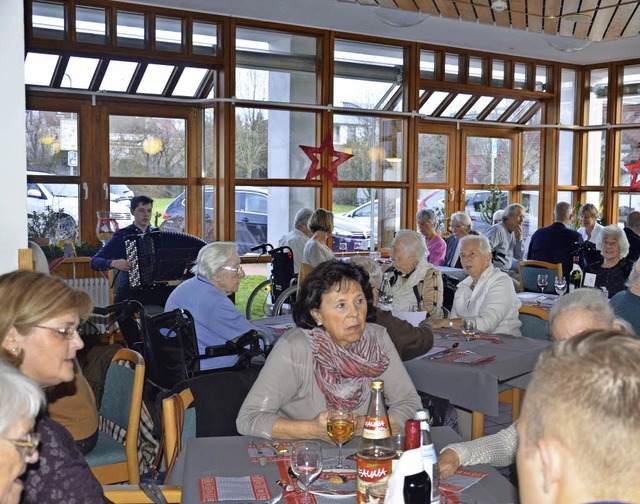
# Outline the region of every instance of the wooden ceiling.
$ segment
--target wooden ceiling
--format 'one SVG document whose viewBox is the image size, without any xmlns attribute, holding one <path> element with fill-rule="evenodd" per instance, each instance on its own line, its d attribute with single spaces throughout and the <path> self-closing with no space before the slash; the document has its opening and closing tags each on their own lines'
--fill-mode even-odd
<svg viewBox="0 0 640 504">
<path fill-rule="evenodd" d="M 473 22 L 534 32 L 589 40 L 595 42 L 616 40 L 621 38 L 638 37 L 640 33 L 640 1 L 636 0 L 405 0 L 337 0 L 346 3 L 355 3 L 365 6 L 378 6 L 390 9 L 398 9 Z M 492 5 L 497 1 L 501 2 L 504 10 Z M 638 53 L 640 56 L 640 39 L 638 45 Z"/>
</svg>

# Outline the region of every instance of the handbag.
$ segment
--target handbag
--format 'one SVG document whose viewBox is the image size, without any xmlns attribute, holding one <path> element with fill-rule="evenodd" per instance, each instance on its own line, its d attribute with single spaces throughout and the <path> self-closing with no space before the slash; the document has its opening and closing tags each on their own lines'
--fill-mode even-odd
<svg viewBox="0 0 640 504">
<path fill-rule="evenodd" d="M 171 461 L 164 471 L 162 469 L 165 440 L 164 433 L 162 436 L 153 462 L 150 471 L 143 473 L 140 477 L 141 484 L 160 485 L 170 476 L 176 461 L 182 449 L 181 444 L 182 433 L 184 428 L 184 405 L 180 394 L 174 394 L 168 398 L 176 403 L 174 408 L 175 416 L 175 422 L 177 429 L 176 443 L 173 450 Z"/>
<path fill-rule="evenodd" d="M 450 403 L 448 399 L 438 397 L 421 391 L 417 391 L 421 400 L 423 408 L 429 410 L 430 418 L 429 422 L 431 426 L 448 426 L 457 430 L 457 413 L 454 407 Z"/>
<path fill-rule="evenodd" d="M 449 275 L 442 273 L 443 291 L 443 307 L 450 311 L 451 311 L 453 304 L 455 293 L 459 283 L 461 281 Z"/>
</svg>

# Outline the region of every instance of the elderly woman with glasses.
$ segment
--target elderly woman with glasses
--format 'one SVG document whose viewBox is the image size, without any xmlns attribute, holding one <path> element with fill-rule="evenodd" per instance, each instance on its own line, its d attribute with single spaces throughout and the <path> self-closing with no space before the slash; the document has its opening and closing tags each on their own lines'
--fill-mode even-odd
<svg viewBox="0 0 640 504">
<path fill-rule="evenodd" d="M 0 361 L 0 503 L 7 504 L 17 504 L 20 500 L 23 484 L 19 477 L 25 472 L 27 465 L 37 463 L 39 456 L 38 447 L 40 436 L 33 431 L 36 417 L 44 405 L 44 395 L 41 389 L 28 377 L 4 361 Z"/>
<path fill-rule="evenodd" d="M 268 438 L 303 439 L 315 438 L 330 441 L 327 431 L 327 409 L 337 406 L 348 408 L 357 416 L 355 435 L 361 434 L 368 405 L 371 382 L 379 379 L 384 380 L 384 391 L 392 432 L 403 432 L 405 421 L 413 416 L 420 403 L 419 397 L 386 330 L 382 327 L 368 322 L 374 311 L 372 289 L 367 273 L 360 267 L 350 262 L 333 260 L 321 263 L 305 279 L 301 286 L 293 311 L 293 318 L 297 328 L 290 330 L 279 339 L 242 406 L 236 421 L 238 431 L 242 434 Z"/>
<path fill-rule="evenodd" d="M 179 285 L 170 295 L 165 306 L 165 312 L 179 308 L 188 310 L 194 318 L 200 355 L 204 354 L 205 347 L 223 345 L 228 341 L 252 330 L 261 329 L 249 321 L 234 305 L 229 296 L 238 291 L 241 280 L 245 276 L 237 250 L 237 245 L 232 242 L 214 242 L 203 247 L 198 254 L 196 262 L 191 271 L 195 276 Z M 201 360 L 200 366 L 202 370 L 234 366 L 237 361 L 237 356 L 228 356 Z"/>
<path fill-rule="evenodd" d="M 445 260 L 446 248 L 446 243 L 440 235 L 436 231 L 436 213 L 431 209 L 420 209 L 416 215 L 416 219 L 419 232 L 425 237 L 426 244 L 429 254 L 428 261 L 435 266 L 442 266 Z"/>
<path fill-rule="evenodd" d="M 17 271 L 0 276 L 0 358 L 18 368 L 42 389 L 73 381 L 75 374 L 76 352 L 85 346 L 78 333 L 79 322 L 91 313 L 92 303 L 88 294 L 72 289 L 62 280 L 31 271 Z M 95 478 L 69 432 L 43 412 L 36 421 L 36 432 L 42 439 L 38 465 L 27 468 L 22 503 L 67 502 L 109 502 L 103 495 L 101 485 Z M 0 407 L 5 407 L 4 401 L 0 401 Z"/>
<path fill-rule="evenodd" d="M 458 268 L 462 268 L 460 260 L 460 247 L 459 242 L 461 238 L 470 234 L 477 235 L 478 233 L 472 230 L 472 222 L 470 217 L 464 212 L 456 212 L 451 215 L 449 230 L 451 234 L 446 241 L 446 250 L 444 266 Z"/>
<path fill-rule="evenodd" d="M 619 292 L 625 290 L 627 280 L 634 264 L 626 259 L 630 247 L 629 242 L 623 230 L 616 225 L 611 225 L 603 228 L 600 232 L 596 246 L 602 255 L 602 260 L 588 266 L 586 270 L 584 282 L 587 286 L 590 282 L 589 274 L 595 275 L 595 287 L 600 288 L 606 288 L 609 299 Z"/>
</svg>

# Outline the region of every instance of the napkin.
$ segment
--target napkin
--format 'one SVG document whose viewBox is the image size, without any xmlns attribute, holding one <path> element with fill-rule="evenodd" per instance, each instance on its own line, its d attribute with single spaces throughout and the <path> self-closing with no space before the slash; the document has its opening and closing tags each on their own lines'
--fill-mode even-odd
<svg viewBox="0 0 640 504">
<path fill-rule="evenodd" d="M 420 448 L 416 448 L 404 452 L 396 463 L 392 471 L 388 484 L 385 500 L 385 504 L 404 504 L 403 488 L 405 476 L 415 474 L 424 469 L 423 457 Z"/>
</svg>

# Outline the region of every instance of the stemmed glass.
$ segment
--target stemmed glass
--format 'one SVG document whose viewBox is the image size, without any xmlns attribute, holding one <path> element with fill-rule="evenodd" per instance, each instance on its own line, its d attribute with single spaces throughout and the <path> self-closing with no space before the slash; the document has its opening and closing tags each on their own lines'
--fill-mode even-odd
<svg viewBox="0 0 640 504">
<path fill-rule="evenodd" d="M 96 234 L 99 240 L 102 242 L 103 246 L 108 242 L 115 232 L 119 230 L 119 227 L 116 220 L 111 212 L 97 211 L 97 219 Z"/>
<path fill-rule="evenodd" d="M 346 242 L 341 242 L 339 245 L 339 249 L 343 257 L 347 251 L 348 247 Z"/>
<path fill-rule="evenodd" d="M 328 410 L 327 425 L 327 432 L 332 441 L 338 445 L 338 462 L 335 468 L 339 469 L 343 468 L 342 445 L 347 442 L 353 437 L 355 424 L 354 421 L 354 415 L 350 409 L 342 407 L 330 407 Z"/>
<path fill-rule="evenodd" d="M 475 353 L 470 350 L 469 342 L 475 337 L 477 331 L 477 327 L 475 318 L 461 318 L 461 333 L 465 338 L 467 342 L 467 348 L 466 353 L 471 353 L 469 354 Z"/>
<path fill-rule="evenodd" d="M 554 281 L 554 285 L 556 292 L 559 296 L 563 295 L 566 291 L 567 287 L 566 278 L 564 277 L 556 277 Z"/>
<path fill-rule="evenodd" d="M 544 294 L 544 291 L 548 284 L 548 275 L 546 274 L 539 274 L 537 277 L 537 284 L 541 290 L 541 294 Z M 540 299 L 545 299 L 544 295 L 542 295 Z"/>
<path fill-rule="evenodd" d="M 302 441 L 293 443 L 291 455 L 291 469 L 298 479 L 298 482 L 304 486 L 305 494 L 305 504 L 309 504 L 309 487 L 314 480 L 320 475 L 323 467 L 322 451 L 319 443 L 314 441 Z"/>
</svg>

